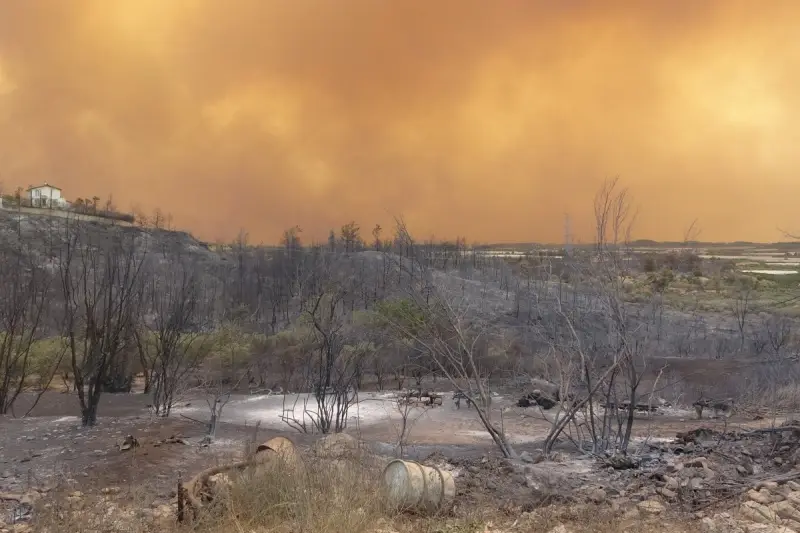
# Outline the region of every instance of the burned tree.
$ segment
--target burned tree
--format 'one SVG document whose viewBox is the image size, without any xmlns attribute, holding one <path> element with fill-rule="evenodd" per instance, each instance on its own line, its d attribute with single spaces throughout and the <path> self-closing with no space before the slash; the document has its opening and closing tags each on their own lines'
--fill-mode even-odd
<svg viewBox="0 0 800 533">
<path fill-rule="evenodd" d="M 196 386 L 193 394 L 203 396 L 209 410 L 209 420 L 207 424 L 207 433 L 204 440 L 209 443 L 214 440 L 217 427 L 222 418 L 223 410 L 251 373 L 252 365 L 249 360 L 251 341 L 239 324 L 229 322 L 221 325 L 213 335 L 213 341 L 203 346 L 203 359 L 193 377 Z"/>
<path fill-rule="evenodd" d="M 741 343 L 740 348 L 744 347 L 746 340 L 746 333 L 749 316 L 753 310 L 753 301 L 754 286 L 755 282 L 749 278 L 744 278 L 739 281 L 733 300 L 732 307 L 732 312 L 739 330 Z"/>
<path fill-rule="evenodd" d="M 205 281 L 201 268 L 196 259 L 182 255 L 178 252 L 167 252 L 161 257 L 155 272 L 145 285 L 148 305 L 143 330 L 148 337 L 151 353 L 149 359 L 152 363 L 150 380 L 152 385 L 153 405 L 156 415 L 168 416 L 178 393 L 190 374 L 201 362 L 206 349 L 207 337 L 201 334 L 206 321 L 211 294 L 206 292 L 209 286 Z M 138 344 L 143 350 L 141 339 Z"/>
<path fill-rule="evenodd" d="M 18 234 L 7 241 L 0 244 L 3 248 L 0 261 L 0 414 L 6 414 L 12 407 L 15 401 L 24 388 L 34 365 L 32 359 L 32 348 L 41 330 L 52 279 L 52 275 L 39 264 L 40 259 L 23 245 Z M 57 361 L 51 364 L 52 370 L 38 365 L 38 370 L 47 374 L 38 378 L 48 384 L 58 365 Z"/>
<path fill-rule="evenodd" d="M 73 220 L 67 220 L 64 227 L 64 240 L 60 243 L 59 272 L 64 305 L 63 334 L 66 339 L 84 426 L 94 426 L 97 419 L 97 410 L 104 387 L 114 368 L 118 367 L 130 348 L 138 305 L 139 287 L 146 250 L 146 245 L 138 240 L 147 234 L 112 226 L 100 232 L 92 226 Z"/>
<path fill-rule="evenodd" d="M 548 346 L 561 373 L 560 396 L 571 400 L 563 403 L 551 417 L 551 430 L 545 442 L 545 453 L 549 453 L 560 437 L 571 427 L 574 431 L 569 439 L 580 444 L 587 437 L 593 453 L 615 450 L 625 453 L 630 443 L 636 410 L 646 395 L 642 383 L 651 351 L 659 338 L 662 295 L 654 289 L 651 301 L 644 305 L 631 303 L 626 299 L 625 286 L 628 265 L 631 261 L 627 246 L 634 217 L 627 189 L 619 188 L 617 178 L 605 182 L 594 201 L 596 241 L 593 253 L 582 262 L 571 261 L 570 286 L 554 291 L 546 287 L 537 295 L 539 315 L 547 318 L 533 327 Z"/>
<path fill-rule="evenodd" d="M 310 397 L 303 400 L 302 413 L 296 413 L 300 398 L 290 407 L 284 406 L 283 420 L 290 426 L 304 432 L 310 431 L 323 433 L 340 432 L 346 428 L 349 409 L 357 400 L 356 386 L 362 362 L 360 352 L 346 349 L 351 328 L 352 313 L 347 309 L 347 303 L 354 293 L 354 275 L 351 262 L 347 257 L 323 251 L 318 248 L 312 251 L 311 259 L 313 263 L 309 271 L 311 275 L 305 284 L 304 306 L 301 320 L 309 327 L 313 341 L 312 349 L 306 354 L 306 365 L 307 379 L 311 386 L 314 407 L 309 409 Z"/>
<path fill-rule="evenodd" d="M 459 288 L 448 287 L 445 283 L 437 281 L 435 272 L 427 266 L 428 261 L 422 258 L 403 222 L 398 220 L 397 239 L 406 251 L 406 258 L 398 259 L 397 269 L 408 274 L 407 298 L 385 303 L 378 308 L 378 312 L 401 341 L 409 342 L 416 352 L 416 362 L 418 366 L 435 368 L 448 380 L 458 393 L 470 399 L 483 425 L 505 457 L 516 457 L 516 453 L 501 424 L 492 419 L 491 397 L 487 381 L 487 369 L 481 362 L 489 340 L 496 333 L 475 311 L 480 305 Z"/>
</svg>

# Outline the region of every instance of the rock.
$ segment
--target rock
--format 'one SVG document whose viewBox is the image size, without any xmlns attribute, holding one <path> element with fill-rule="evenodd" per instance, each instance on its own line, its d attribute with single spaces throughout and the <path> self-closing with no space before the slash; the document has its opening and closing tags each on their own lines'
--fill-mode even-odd
<svg viewBox="0 0 800 533">
<path fill-rule="evenodd" d="M 772 503 L 776 503 L 785 501 L 786 500 L 786 496 L 779 492 L 774 492 L 776 493 L 770 493 L 769 492 Z"/>
<path fill-rule="evenodd" d="M 740 507 L 741 514 L 749 520 L 757 523 L 766 524 L 774 524 L 778 521 L 778 517 L 774 511 L 768 507 L 754 501 L 745 501 Z"/>
<path fill-rule="evenodd" d="M 795 531 L 787 527 L 786 527 L 780 525 L 772 524 L 754 523 L 745 525 L 745 533 L 796 533 Z"/>
<path fill-rule="evenodd" d="M 742 525 L 726 513 L 716 515 L 712 518 L 706 517 L 701 520 L 701 530 L 705 533 L 744 533 L 744 529 L 740 526 Z"/>
<path fill-rule="evenodd" d="M 744 533 L 741 522 L 735 519 L 728 513 L 714 514 L 713 521 L 716 526 L 714 533 Z"/>
<path fill-rule="evenodd" d="M 673 491 L 665 487 L 661 487 L 661 488 L 656 489 L 656 492 L 666 499 L 670 501 L 675 500 L 677 496 L 676 492 Z"/>
<path fill-rule="evenodd" d="M 702 528 L 705 533 L 717 533 L 718 527 L 715 521 L 708 517 L 706 517 L 701 520 L 701 524 Z"/>
<path fill-rule="evenodd" d="M 153 512 L 154 517 L 159 518 L 171 518 L 175 513 L 171 505 L 162 504 L 156 507 Z"/>
<path fill-rule="evenodd" d="M 691 468 L 699 468 L 708 469 L 708 460 L 704 457 L 699 457 L 684 462 L 684 467 Z"/>
<path fill-rule="evenodd" d="M 800 507 L 800 492 L 791 492 L 786 495 L 786 499 L 792 504 L 798 507 Z"/>
<path fill-rule="evenodd" d="M 751 489 L 747 494 L 748 498 L 753 501 L 763 505 L 768 505 L 772 503 L 769 492 L 756 491 Z"/>
<path fill-rule="evenodd" d="M 565 525 L 561 524 L 559 524 L 559 525 L 549 531 L 549 533 L 571 533 L 571 529 L 570 531 Z"/>
<path fill-rule="evenodd" d="M 669 473 L 677 473 L 683 470 L 684 468 L 683 464 L 681 463 L 675 463 L 667 465 L 666 471 Z"/>
<path fill-rule="evenodd" d="M 641 514 L 636 507 L 625 512 L 621 517 L 623 521 L 628 522 L 638 522 L 641 518 Z"/>
<path fill-rule="evenodd" d="M 324 436 L 314 443 L 312 447 L 313 451 L 320 457 L 339 458 L 355 454 L 361 447 L 360 442 L 353 436 L 343 433 L 337 433 Z"/>
<path fill-rule="evenodd" d="M 607 499 L 607 495 L 606 491 L 601 488 L 595 488 L 597 489 L 590 490 L 587 495 L 588 498 L 592 503 L 599 504 L 605 503 Z"/>
<path fill-rule="evenodd" d="M 700 490 L 702 489 L 704 484 L 704 480 L 701 478 L 697 477 L 690 479 L 687 485 L 691 490 Z"/>
<path fill-rule="evenodd" d="M 520 460 L 526 463 L 533 463 L 535 462 L 534 458 L 529 452 L 525 451 L 520 454 Z"/>
<path fill-rule="evenodd" d="M 627 509 L 630 503 L 628 500 L 623 498 L 624 499 L 612 499 L 609 501 L 611 509 L 616 515 L 621 512 L 625 509 Z"/>
<path fill-rule="evenodd" d="M 624 470 L 638 468 L 639 466 L 639 461 L 635 459 L 622 454 L 615 454 L 607 459 L 607 463 L 615 470 Z"/>
<path fill-rule="evenodd" d="M 770 508 L 776 515 L 782 519 L 787 520 L 793 520 L 800 523 L 800 512 L 796 509 L 787 501 L 783 501 L 781 502 L 773 503 Z"/>
<path fill-rule="evenodd" d="M 650 499 L 657 494 L 653 487 L 646 486 L 635 492 L 631 491 L 630 496 L 633 500 L 640 501 L 644 501 Z"/>
<path fill-rule="evenodd" d="M 795 520 L 788 519 L 783 521 L 783 525 L 795 531 L 800 531 L 800 522 L 795 521 Z"/>
<path fill-rule="evenodd" d="M 679 490 L 680 486 L 679 482 L 676 478 L 668 476 L 664 476 L 665 484 L 665 488 L 671 491 L 675 491 Z"/>
<path fill-rule="evenodd" d="M 788 481 L 786 484 L 791 490 L 796 491 L 800 491 L 800 483 L 798 483 L 794 481 Z"/>
<path fill-rule="evenodd" d="M 642 516 L 655 516 L 663 514 L 666 510 L 663 504 L 655 500 L 647 500 L 637 504 L 637 509 Z"/>
</svg>

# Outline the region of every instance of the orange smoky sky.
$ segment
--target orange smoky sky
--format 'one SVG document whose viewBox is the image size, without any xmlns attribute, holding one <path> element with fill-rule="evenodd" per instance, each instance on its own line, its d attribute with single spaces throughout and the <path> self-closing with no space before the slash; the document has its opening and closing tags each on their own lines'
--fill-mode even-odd
<svg viewBox="0 0 800 533">
<path fill-rule="evenodd" d="M 375 222 L 390 226 L 393 215 L 403 215 L 418 237 L 463 235 L 472 241 L 561 241 L 567 212 L 577 239 L 591 240 L 592 198 L 605 177 L 619 175 L 634 196 L 639 213 L 634 237 L 676 240 L 697 217 L 705 240 L 780 240 L 779 228 L 800 229 L 800 38 L 800 3 L 796 0 L 547 0 L 4 0 L 0 6 L 0 177 L 6 190 L 45 181 L 61 186 L 67 198 L 113 195 L 118 208 L 160 209 L 173 215 L 176 224 L 208 240 L 231 237 L 244 227 L 254 241 L 276 241 L 282 230 L 299 223 L 307 238 L 324 238 L 329 230 L 356 219 L 366 234 Z"/>
</svg>

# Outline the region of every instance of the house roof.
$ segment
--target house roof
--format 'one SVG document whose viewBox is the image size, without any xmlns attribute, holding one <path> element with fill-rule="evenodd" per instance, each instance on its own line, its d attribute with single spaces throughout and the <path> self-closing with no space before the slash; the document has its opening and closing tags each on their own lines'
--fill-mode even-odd
<svg viewBox="0 0 800 533">
<path fill-rule="evenodd" d="M 58 187 L 52 185 L 46 182 L 45 183 L 41 185 L 33 186 L 30 187 L 26 190 L 28 191 L 45 187 L 49 187 L 60 191 L 63 190 Z"/>
</svg>

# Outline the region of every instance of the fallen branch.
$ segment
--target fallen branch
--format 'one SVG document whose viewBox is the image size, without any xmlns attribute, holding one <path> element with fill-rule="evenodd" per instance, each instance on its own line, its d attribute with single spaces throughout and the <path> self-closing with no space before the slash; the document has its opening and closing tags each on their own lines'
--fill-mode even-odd
<svg viewBox="0 0 800 533">
<path fill-rule="evenodd" d="M 786 426 L 774 428 L 770 428 L 756 429 L 741 434 L 745 436 L 749 435 L 762 434 L 769 434 L 780 433 L 786 431 L 795 431 L 800 432 L 800 426 L 796 426 Z"/>
<path fill-rule="evenodd" d="M 194 518 L 203 507 L 202 497 L 206 495 L 210 500 L 211 494 L 202 492 L 208 487 L 209 478 L 215 475 L 235 471 L 241 471 L 251 467 L 263 464 L 276 454 L 280 455 L 286 453 L 286 449 L 281 449 L 280 446 L 273 448 L 270 443 L 277 439 L 273 439 L 261 445 L 254 456 L 245 460 L 226 465 L 219 465 L 203 470 L 185 483 L 179 482 L 178 499 L 178 521 L 183 522 L 185 518 L 185 507 L 190 507 Z M 260 453 L 268 450 L 275 454 Z M 289 444 L 293 449 L 293 444 Z"/>
<path fill-rule="evenodd" d="M 206 485 L 210 477 L 217 474 L 237 470 L 243 470 L 256 464 L 256 460 L 247 460 L 227 465 L 223 465 L 212 467 L 201 472 L 193 478 L 183 485 L 183 489 L 179 494 L 179 508 L 183 509 L 185 501 L 181 501 L 181 495 L 186 499 L 193 512 L 196 513 L 201 509 L 203 505 L 200 498 L 196 494 L 198 488 Z"/>
<path fill-rule="evenodd" d="M 710 501 L 696 508 L 695 510 L 699 511 L 718 503 L 740 496 L 748 491 L 765 483 L 774 482 L 779 484 L 800 479 L 800 472 L 792 472 L 790 473 L 772 477 L 766 476 L 754 479 L 750 479 L 747 483 L 743 483 L 738 488 L 738 489 L 722 497 Z"/>
<path fill-rule="evenodd" d="M 181 414 L 181 418 L 182 417 L 194 422 L 205 425 L 208 425 L 209 422 L 207 421 L 202 421 L 188 416 L 184 414 Z"/>
<path fill-rule="evenodd" d="M 720 451 L 711 449 L 711 453 L 717 455 L 718 455 L 729 461 L 734 464 L 740 463 L 738 459 L 730 455 Z"/>
</svg>

